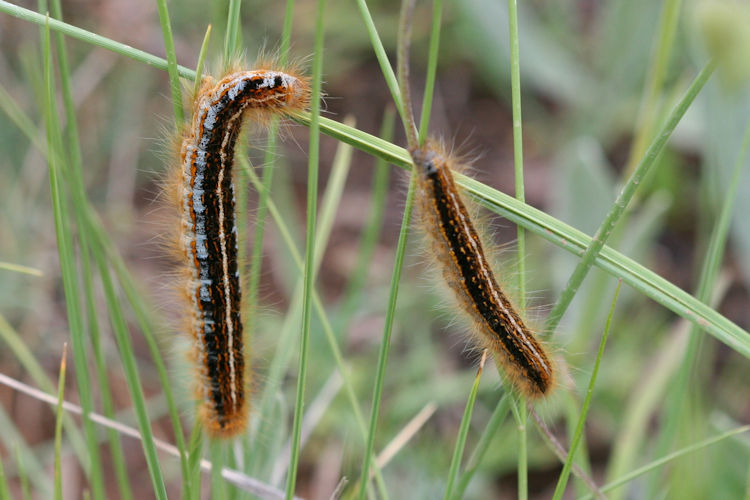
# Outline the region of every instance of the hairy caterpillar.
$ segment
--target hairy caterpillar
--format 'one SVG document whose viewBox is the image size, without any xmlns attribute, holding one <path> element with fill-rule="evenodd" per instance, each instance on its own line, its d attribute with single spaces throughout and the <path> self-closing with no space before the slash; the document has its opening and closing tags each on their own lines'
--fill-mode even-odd
<svg viewBox="0 0 750 500">
<path fill-rule="evenodd" d="M 453 179 L 452 168 L 453 161 L 437 142 L 429 141 L 424 147 L 409 149 L 417 172 L 418 182 L 417 197 L 422 224 L 441 265 L 444 277 L 453 291 L 458 302 L 474 323 L 474 330 L 483 345 L 492 351 L 513 385 L 530 399 L 539 398 L 549 393 L 553 385 L 554 377 L 553 368 L 543 348 L 526 325 L 496 281 L 494 274 L 485 256 L 481 241 Z"/>
<path fill-rule="evenodd" d="M 185 290 L 189 310 L 188 327 L 194 339 L 194 360 L 198 368 L 198 395 L 202 401 L 200 418 L 209 434 L 215 437 L 231 437 L 245 431 L 248 413 L 246 391 L 249 377 L 246 370 L 241 313 L 241 287 L 237 253 L 238 244 L 235 220 L 235 189 L 232 177 L 235 144 L 246 116 L 255 122 L 262 122 L 272 115 L 306 108 L 309 102 L 309 85 L 306 78 L 289 73 L 267 69 L 231 72 L 217 81 L 206 77 L 194 101 L 192 119 L 183 132 L 180 153 L 179 205 L 181 214 L 180 251 L 185 263 Z"/>
</svg>

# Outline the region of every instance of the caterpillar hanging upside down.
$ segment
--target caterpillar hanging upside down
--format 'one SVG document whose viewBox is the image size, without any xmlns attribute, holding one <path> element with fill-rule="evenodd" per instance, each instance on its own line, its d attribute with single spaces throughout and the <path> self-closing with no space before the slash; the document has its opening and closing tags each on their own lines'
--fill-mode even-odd
<svg viewBox="0 0 750 500">
<path fill-rule="evenodd" d="M 237 254 L 238 248 L 237 229 L 235 221 L 235 189 L 232 176 L 235 145 L 246 117 L 255 123 L 264 123 L 272 116 L 305 109 L 309 105 L 310 93 L 308 79 L 293 73 L 266 69 L 232 72 L 217 81 L 207 77 L 195 97 L 191 122 L 183 131 L 180 152 L 179 206 L 181 214 L 180 251 L 184 259 L 185 289 L 189 311 L 187 324 L 194 341 L 193 355 L 198 371 L 197 395 L 202 401 L 199 416 L 207 431 L 212 437 L 231 437 L 243 432 L 247 424 L 249 374 L 246 369 L 241 312 L 242 295 Z"/>
<path fill-rule="evenodd" d="M 554 383 L 554 372 L 548 356 L 496 281 L 491 267 L 485 256 L 481 241 L 454 181 L 452 170 L 453 161 L 436 141 L 428 141 L 424 147 L 410 149 L 418 180 L 417 201 L 423 228 L 441 266 L 444 278 L 453 291 L 457 301 L 474 323 L 473 332 L 483 346 L 489 349 L 504 369 L 510 382 L 529 399 L 537 399 L 550 393 Z"/>
</svg>

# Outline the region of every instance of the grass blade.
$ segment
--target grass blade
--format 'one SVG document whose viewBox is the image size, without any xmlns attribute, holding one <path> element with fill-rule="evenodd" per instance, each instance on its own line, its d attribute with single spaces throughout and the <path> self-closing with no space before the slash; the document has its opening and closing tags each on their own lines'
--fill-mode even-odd
<svg viewBox="0 0 750 500">
<path fill-rule="evenodd" d="M 362 233 L 360 247 L 357 252 L 358 258 L 345 289 L 339 310 L 339 316 L 338 329 L 344 334 L 361 298 L 362 293 L 376 245 L 382 229 L 385 212 L 385 205 L 388 192 L 389 168 L 387 163 L 381 158 L 377 158 L 374 172 L 371 203 L 368 212 L 370 216 Z M 395 116 L 392 108 L 388 108 L 385 113 L 379 135 L 386 140 L 391 140 L 393 135 L 395 123 Z"/>
<path fill-rule="evenodd" d="M 211 459 L 211 469 L 210 473 L 211 481 L 211 497 L 224 499 L 227 498 L 227 487 L 222 477 L 222 472 L 224 461 L 224 452 L 223 448 L 224 443 L 215 440 L 213 441 L 208 441 Z"/>
<path fill-rule="evenodd" d="M 241 0 L 230 0 L 227 10 L 228 14 L 225 35 L 223 54 L 223 59 L 224 71 L 228 70 L 231 63 L 238 54 L 238 48 L 241 42 L 241 33 L 240 14 Z"/>
<path fill-rule="evenodd" d="M 99 271 L 104 288 L 107 305 L 110 313 L 110 318 L 119 350 L 121 360 L 130 392 L 141 436 L 141 441 L 154 491 L 155 497 L 160 500 L 166 500 L 166 489 L 155 447 L 154 439 L 146 409 L 145 400 L 142 387 L 128 330 L 120 309 L 117 295 L 107 267 L 103 257 L 105 249 L 101 248 L 96 253 Z"/>
<path fill-rule="evenodd" d="M 205 60 L 212 30 L 212 25 L 208 24 L 200 50 L 196 67 L 196 76 L 193 87 L 192 95 L 197 97 L 203 78 L 203 72 Z"/>
<path fill-rule="evenodd" d="M 728 189 L 724 194 L 723 201 L 717 220 L 713 223 L 711 233 L 698 280 L 696 298 L 704 302 L 710 301 L 722 263 L 742 172 L 746 165 L 747 154 L 750 147 L 750 122 L 745 129 L 744 138 L 737 155 Z M 698 361 L 703 339 L 698 325 L 693 324 L 690 331 L 688 343 L 681 366 L 675 377 L 667 397 L 664 421 L 669 423 L 659 437 L 655 449 L 657 454 L 664 453 L 673 446 L 680 427 L 686 425 L 687 409 L 696 396 L 690 381 L 698 378 Z M 658 486 L 652 482 L 652 489 Z"/>
<path fill-rule="evenodd" d="M 267 140 L 264 159 L 262 189 L 258 188 L 258 201 L 255 213 L 255 230 L 249 265 L 247 293 L 247 306 L 249 313 L 245 316 L 247 332 L 253 333 L 253 321 L 258 310 L 258 291 L 260 283 L 262 258 L 263 256 L 268 197 L 271 191 L 277 156 L 277 143 L 279 127 L 279 119 L 273 117 L 268 129 Z M 281 42 L 279 61 L 281 68 L 287 63 L 289 56 L 294 5 L 294 0 L 287 0 Z M 247 175 L 243 169 L 243 175 Z"/>
<path fill-rule="evenodd" d="M 490 447 L 493 437 L 499 429 L 509 410 L 510 406 L 510 396 L 506 392 L 500 399 L 488 421 L 478 441 L 474 450 L 468 459 L 465 471 L 461 476 L 455 491 L 453 498 L 459 500 L 464 497 L 465 491 Z"/>
<path fill-rule="evenodd" d="M 82 41 L 91 45 L 103 48 L 163 70 L 168 70 L 168 64 L 166 60 L 130 46 L 55 19 L 49 19 L 49 28 Z M 44 15 L 8 2 L 4 0 L 0 0 L 0 11 L 23 20 L 42 26 L 47 23 L 47 19 Z M 181 76 L 192 80 L 196 79 L 194 70 L 177 65 L 177 72 Z"/>
<path fill-rule="evenodd" d="M 89 236 L 84 236 L 82 231 L 81 238 L 82 242 L 81 249 L 81 262 L 83 270 L 84 290 L 89 331 L 89 335 L 94 356 L 94 362 L 100 389 L 100 398 L 104 416 L 115 419 L 115 412 L 113 399 L 110 389 L 110 380 L 108 372 L 108 366 L 101 340 L 101 333 L 99 325 L 91 265 L 90 249 L 86 240 Z M 121 500 L 132 500 L 132 492 L 130 486 L 130 479 L 126 466 L 124 454 L 118 433 L 113 429 L 108 429 L 107 432 L 111 456 Z"/>
<path fill-rule="evenodd" d="M 54 465 L 54 485 L 55 499 L 59 500 L 63 499 L 62 488 L 61 455 L 62 432 L 63 412 L 62 405 L 64 398 L 66 367 L 67 344 L 63 344 L 63 349 L 60 366 L 59 373 L 58 391 L 57 393 L 58 401 L 55 412 Z"/>
<path fill-rule="evenodd" d="M 293 423 L 291 456 L 286 485 L 286 499 L 291 500 L 294 494 L 300 450 L 300 442 L 307 368 L 308 348 L 312 313 L 312 296 L 315 262 L 315 225 L 317 213 L 317 195 L 320 129 L 319 123 L 323 61 L 323 53 L 325 0 L 318 0 L 312 80 L 311 103 L 311 114 L 308 173 L 307 212 L 306 231 L 305 266 L 303 292 L 302 328 L 300 342 L 300 355 L 296 397 Z"/>
<path fill-rule="evenodd" d="M 351 158 L 351 150 L 342 144 L 335 155 L 334 164 L 324 196 L 317 226 L 315 254 L 316 258 L 314 274 L 317 274 L 325 247 L 327 245 L 335 214 L 340 205 L 343 183 L 348 171 Z M 367 437 L 367 429 L 360 409 L 355 390 L 341 351 L 337 343 L 338 336 L 335 334 L 318 293 L 313 289 L 313 302 L 339 373 L 342 377 L 347 398 L 354 413 L 355 419 L 366 443 Z M 300 273 L 304 273 L 304 262 L 296 247 L 289 229 L 272 199 L 268 198 L 267 205 L 277 227 Z M 282 356 L 276 356 L 267 377 L 261 402 L 261 415 L 266 415 L 268 405 L 279 386 L 279 378 L 287 361 L 277 362 Z M 291 318 L 295 318 L 299 315 L 301 287 L 294 291 L 294 299 L 280 336 L 279 345 L 287 345 L 293 331 L 287 326 L 294 322 L 287 322 Z M 261 181 L 245 162 L 242 167 L 258 191 L 262 193 L 264 188 Z M 388 498 L 379 468 L 376 464 L 374 471 L 381 498 Z M 387 181 L 380 181 L 380 186 L 375 188 L 381 193 L 376 198 L 381 212 L 387 190 Z M 264 418 L 258 435 L 266 435 L 270 430 L 264 427 L 266 421 L 271 424 L 277 419 Z M 382 215 L 373 214 L 373 221 L 382 219 Z M 392 132 L 393 120 L 392 114 L 389 123 Z M 387 174 L 387 165 L 382 165 L 383 171 Z M 372 223 L 378 227 L 381 223 Z M 260 448 L 256 444 L 255 451 Z"/>
<path fill-rule="evenodd" d="M 746 357 L 750 357 L 750 334 L 708 306 L 635 261 L 604 245 L 594 261 L 598 267 L 643 293 L 680 316 L 695 324 Z M 592 237 L 535 208 L 519 202 L 512 197 L 464 175 L 455 174 L 456 182 L 490 210 L 544 238 L 574 255 L 581 256 L 592 244 Z M 411 161 L 406 150 L 371 135 L 326 118 L 321 118 L 321 130 L 328 135 L 348 143 L 361 150 L 384 159 L 397 166 L 411 169 Z M 293 118 L 303 124 L 309 123 L 309 115 L 295 114 Z"/>
<path fill-rule="evenodd" d="M 466 442 L 477 393 L 481 376 L 487 356 L 487 350 L 485 349 L 482 356 L 477 373 L 468 398 L 463 416 L 460 425 L 457 439 L 452 456 L 451 463 L 449 468 L 448 479 L 443 498 L 445 500 L 452 499 L 453 487 L 457 477 Z"/>
<path fill-rule="evenodd" d="M 196 425 L 193 429 L 188 447 L 188 467 L 190 476 L 191 492 L 192 495 L 191 500 L 199 500 L 201 488 L 201 454 L 203 442 L 202 426 Z"/>
<path fill-rule="evenodd" d="M 43 276 L 42 271 L 38 269 L 22 265 L 12 263 L 4 262 L 0 262 L 0 269 L 29 275 L 38 277 Z"/>
<path fill-rule="evenodd" d="M 176 130 L 180 128 L 184 120 L 184 116 L 182 104 L 182 96 L 175 48 L 166 0 L 156 0 L 158 11 L 160 24 L 163 36 L 167 63 L 167 71 L 169 76 Z"/>
<path fill-rule="evenodd" d="M 517 0 L 508 0 L 508 7 L 510 50 L 513 129 L 515 196 L 520 202 L 525 203 L 523 156 L 522 118 L 521 105 L 520 64 L 518 26 Z M 517 418 L 518 432 L 518 450 L 517 463 L 518 499 L 524 500 L 528 498 L 527 415 L 525 398 L 521 396 L 519 402 L 519 411 L 513 413 Z M 526 309 L 525 299 L 526 295 L 526 275 L 525 264 L 526 260 L 525 233 L 523 226 L 517 226 L 517 241 L 518 295 L 519 301 L 518 306 L 522 311 Z"/>
<path fill-rule="evenodd" d="M 72 197 L 76 221 L 79 227 L 85 227 L 85 213 L 87 206 L 82 171 L 82 158 L 72 86 L 65 42 L 61 33 L 57 31 L 56 38 L 58 62 L 66 120 L 66 137 L 70 159 L 69 165 L 65 169 L 65 177 L 69 179 L 72 187 Z M 79 231 L 82 276 L 88 328 L 94 355 L 103 409 L 106 416 L 113 417 L 114 413 L 109 381 L 101 346 L 93 282 L 92 270 L 89 252 L 88 231 Z M 132 497 L 122 449 L 118 436 L 113 430 L 109 430 L 108 435 L 113 464 L 121 497 L 126 500 Z M 60 0 L 51 0 L 52 14 L 56 19 L 62 20 L 62 11 Z"/>
<path fill-rule="evenodd" d="M 429 51 L 425 89 L 422 106 L 419 128 L 419 145 L 423 145 L 428 133 L 434 90 L 438 60 L 442 13 L 442 0 L 433 0 L 433 12 Z"/>
<path fill-rule="evenodd" d="M 637 165 L 637 160 L 643 156 L 646 147 L 659 117 L 659 109 L 658 100 L 668 68 L 669 59 L 671 55 L 681 7 L 682 0 L 669 0 L 664 3 L 660 20 L 658 43 L 657 48 L 650 63 L 639 113 L 639 117 L 624 172 L 624 176 L 630 176 Z"/>
<path fill-rule="evenodd" d="M 622 476 L 615 480 L 601 487 L 601 492 L 607 492 L 619 487 L 640 476 L 658 468 L 676 459 L 699 450 L 701 450 L 728 438 L 742 433 L 750 431 L 750 426 L 742 426 L 683 448 L 651 462 Z M 590 495 L 580 499 L 582 500 L 592 498 Z"/>
<path fill-rule="evenodd" d="M 715 61 L 709 61 L 700 72 L 688 89 L 686 93 L 674 109 L 630 177 L 597 231 L 574 271 L 571 275 L 565 288 L 550 312 L 544 330 L 550 332 L 554 332 L 561 319 L 601 250 L 645 176 L 655 163 L 657 158 L 666 145 L 667 141 L 685 113 L 712 74 L 716 66 Z"/>
<path fill-rule="evenodd" d="M 365 0 L 356 0 L 374 51 L 384 77 L 400 116 L 404 117 L 403 103 L 399 86 L 397 79 L 384 48 Z"/>
<path fill-rule="evenodd" d="M 583 404 L 575 431 L 569 448 L 568 455 L 557 483 L 553 496 L 553 500 L 558 500 L 562 499 L 577 450 L 582 438 L 585 424 L 593 393 L 594 387 L 610 329 L 611 323 L 621 286 L 621 282 L 618 283 L 611 305 L 606 325 L 603 333 L 598 352 L 594 365 Z"/>
<path fill-rule="evenodd" d="M 12 353 L 14 358 L 30 376 L 34 383 L 47 392 L 53 392 L 54 388 L 53 384 L 40 363 L 34 356 L 32 352 L 24 342 L 22 336 L 16 331 L 12 327 L 4 316 L 0 313 L 0 337 Z M 86 462 L 85 458 L 87 455 L 87 445 L 76 423 L 73 419 L 66 416 L 63 423 L 69 441 L 79 460 L 82 464 Z"/>
<path fill-rule="evenodd" d="M 53 83 L 50 40 L 50 31 L 48 27 L 44 31 L 45 98 L 44 103 L 45 121 L 47 132 L 47 148 L 51 153 L 48 158 L 50 188 L 55 226 L 66 306 L 71 333 L 77 383 L 81 400 L 81 405 L 84 409 L 83 421 L 89 461 L 83 465 L 88 472 L 94 498 L 103 498 L 104 490 L 103 486 L 98 441 L 94 427 L 89 417 L 93 409 L 93 400 L 84 339 L 83 320 L 78 292 L 79 286 L 77 278 L 78 274 L 73 248 L 73 238 L 70 228 L 70 223 L 65 196 L 60 180 L 62 166 L 59 162 L 64 156 Z"/>
<path fill-rule="evenodd" d="M 395 257 L 385 321 L 385 325 L 378 358 L 378 368 L 376 373 L 367 442 L 360 479 L 359 499 L 363 500 L 367 489 L 370 465 L 373 452 L 377 423 L 382 392 L 393 324 L 401 274 L 409 232 L 417 177 L 413 172 L 409 185 Z"/>
</svg>

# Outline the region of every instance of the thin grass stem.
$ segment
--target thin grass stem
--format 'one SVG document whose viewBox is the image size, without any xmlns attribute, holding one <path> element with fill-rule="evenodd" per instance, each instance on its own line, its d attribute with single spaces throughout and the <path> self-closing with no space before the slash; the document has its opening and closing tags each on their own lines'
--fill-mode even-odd
<svg viewBox="0 0 750 500">
<path fill-rule="evenodd" d="M 184 120 L 184 115 L 182 105 L 182 92 L 179 77 L 176 53 L 169 14 L 166 0 L 156 0 L 159 17 L 160 25 L 164 41 L 167 64 L 167 71 L 169 76 L 176 131 L 181 126 Z"/>
<path fill-rule="evenodd" d="M 320 128 L 319 123 L 323 57 L 324 25 L 326 0 L 318 0 L 316 21 L 311 96 L 311 116 L 309 149 L 306 235 L 302 322 L 298 375 L 291 443 L 291 453 L 286 486 L 286 499 L 291 500 L 294 495 L 299 460 L 302 419 L 304 412 L 304 398 L 307 372 L 308 350 L 312 313 L 312 295 L 316 254 L 315 253 L 315 228 L 317 209 Z"/>
<path fill-rule="evenodd" d="M 387 85 L 390 91 L 399 115 L 403 117 L 403 104 L 398 81 L 386 53 L 365 0 L 356 0 L 359 9 L 374 51 Z"/>
<path fill-rule="evenodd" d="M 212 30 L 212 25 L 208 24 L 199 53 L 196 68 L 196 76 L 193 87 L 193 97 L 197 96 L 201 86 L 202 85 L 204 65 Z"/>
<path fill-rule="evenodd" d="M 579 418 L 569 449 L 567 458 L 565 462 L 553 495 L 553 500 L 558 500 L 562 499 L 565 489 L 578 447 L 583 437 L 584 428 L 593 393 L 594 387 L 603 355 L 610 328 L 622 282 L 618 282 L 611 305 L 609 313 L 596 358 Z"/>
<path fill-rule="evenodd" d="M 513 131 L 514 159 L 515 196 L 520 202 L 525 203 L 522 120 L 521 104 L 520 63 L 517 4 L 515 0 L 508 0 L 508 9 L 510 48 Z M 527 439 L 527 415 L 525 410 L 526 404 L 525 398 L 521 395 L 518 411 L 513 413 L 517 418 L 518 436 L 517 473 L 518 491 L 518 499 L 523 500 L 528 499 L 528 462 Z M 525 229 L 521 226 L 517 226 L 517 256 L 519 309 L 525 310 L 526 285 L 525 254 Z"/>
<path fill-rule="evenodd" d="M 454 486 L 458 476 L 458 472 L 465 447 L 475 403 L 482 372 L 488 355 L 488 351 L 484 349 L 474 382 L 470 391 L 463 416 L 460 423 L 459 430 L 449 469 L 447 483 L 443 498 L 445 500 L 450 500 L 452 497 Z"/>
<path fill-rule="evenodd" d="M 425 87 L 421 111 L 419 129 L 419 147 L 423 146 L 428 134 L 434 91 L 438 61 L 442 18 L 443 0 L 433 0 L 433 13 L 431 29 L 429 51 Z"/>
<path fill-rule="evenodd" d="M 57 393 L 58 401 L 55 412 L 54 455 L 54 491 L 56 500 L 62 500 L 63 496 L 62 474 L 61 467 L 61 456 L 63 425 L 63 414 L 62 403 L 64 399 L 65 384 L 66 366 L 67 344 L 63 344 L 61 360 L 59 372 L 58 391 Z"/>
<path fill-rule="evenodd" d="M 471 480 L 477 471 L 490 447 L 494 436 L 498 431 L 510 408 L 510 395 L 506 392 L 500 399 L 494 409 L 472 453 L 467 461 L 465 469 L 460 478 L 453 496 L 453 500 L 459 500 L 464 497 L 465 492 Z"/>
</svg>

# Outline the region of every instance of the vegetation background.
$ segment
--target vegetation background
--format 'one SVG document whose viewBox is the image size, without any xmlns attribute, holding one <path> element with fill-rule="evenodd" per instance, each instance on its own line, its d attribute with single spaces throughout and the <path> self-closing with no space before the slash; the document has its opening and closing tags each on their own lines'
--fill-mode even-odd
<svg viewBox="0 0 750 500">
<path fill-rule="evenodd" d="M 0 394 L 0 497 L 133 498 L 253 498 L 226 475 L 199 472 L 198 455 L 278 489 L 263 494 L 329 498 L 335 489 L 346 498 L 359 494 L 376 378 L 384 374 L 374 442 L 376 476 L 365 493 L 371 498 L 520 498 L 581 497 L 590 493 L 583 481 L 566 475 L 545 431 L 569 450 L 595 363 L 601 362 L 575 463 L 613 498 L 748 498 L 750 490 L 750 414 L 750 297 L 750 169 L 746 168 L 750 107 L 750 9 L 744 1 L 520 1 L 516 26 L 511 1 L 465 0 L 443 4 L 436 80 L 429 130 L 471 160 L 472 192 L 491 208 L 483 218 L 486 234 L 496 245 L 501 281 L 528 304 L 529 316 L 541 331 L 583 251 L 554 231 L 559 220 L 592 236 L 622 189 L 644 160 L 650 167 L 607 244 L 618 251 L 607 272 L 594 266 L 555 331 L 542 333 L 560 360 L 561 385 L 550 399 L 535 405 L 541 428 L 515 397 L 507 397 L 492 362 L 476 379 L 478 356 L 435 277 L 418 235 L 412 232 L 403 253 L 398 244 L 409 176 L 385 160 L 403 167 L 405 138 L 393 112 L 394 104 L 366 25 L 368 12 L 394 68 L 400 2 L 326 2 L 324 51 L 315 54 L 317 2 L 292 2 L 291 56 L 313 64 L 322 53 L 323 116 L 390 141 L 385 148 L 363 134 L 356 137 L 357 150 L 327 135 L 320 138 L 320 197 L 315 245 L 321 262 L 315 285 L 325 317 L 303 291 L 309 128 L 290 122 L 282 127 L 279 143 L 256 130 L 247 136 L 252 169 L 239 170 L 247 259 L 257 301 L 249 320 L 255 408 L 247 437 L 232 443 L 210 443 L 193 430 L 192 370 L 184 355 L 189 341 L 175 329 L 173 262 L 164 252 L 163 235 L 174 223 L 159 194 L 166 169 L 175 168 L 171 137 L 176 123 L 168 72 L 107 48 L 106 40 L 121 42 L 161 58 L 167 53 L 159 1 L 70 1 L 62 5 L 65 22 L 104 37 L 105 41 L 64 38 L 72 99 L 66 102 L 66 74 L 55 29 L 47 37 L 43 18 L 21 19 L 13 5 L 0 1 L 0 373 L 4 376 Z M 238 2 L 183 1 L 168 4 L 176 61 L 195 69 L 208 23 L 214 27 L 206 51 L 207 70 L 219 72 L 230 25 L 247 61 L 283 46 L 284 3 L 260 1 Z M 63 397 L 142 432 L 143 442 L 84 420 L 7 384 L 15 380 L 55 394 L 63 343 L 71 343 Z M 414 19 L 410 82 L 418 104 L 422 100 L 434 10 L 431 2 L 419 1 Z M 554 217 L 553 222 L 491 190 L 514 193 L 514 104 L 522 107 L 525 202 Z M 654 282 L 621 253 L 675 286 L 659 289 L 657 302 L 626 280 L 612 310 L 618 276 Z M 686 109 L 664 149 L 645 154 L 678 109 Z M 406 255 L 394 315 L 388 315 L 395 256 Z M 299 368 L 302 317 L 312 308 L 306 371 Z M 514 250 L 516 227 L 499 213 L 529 228 L 521 261 Z M 678 287 L 712 306 L 709 312 L 675 300 Z M 520 63 L 520 101 L 511 99 L 511 60 Z M 379 363 L 380 340 L 393 320 L 387 363 Z M 152 448 L 155 439 L 177 444 L 182 459 Z M 509 26 L 517 27 L 521 56 L 512 56 Z M 55 7 L 18 2 L 24 10 L 55 13 Z M 273 187 L 265 203 L 255 173 Z M 351 129 L 323 123 L 323 131 L 338 136 Z M 300 381 L 306 406 L 295 420 Z M 604 330 L 610 333 L 604 354 L 598 351 Z M 705 331 L 684 320 L 698 318 Z"/>
</svg>

